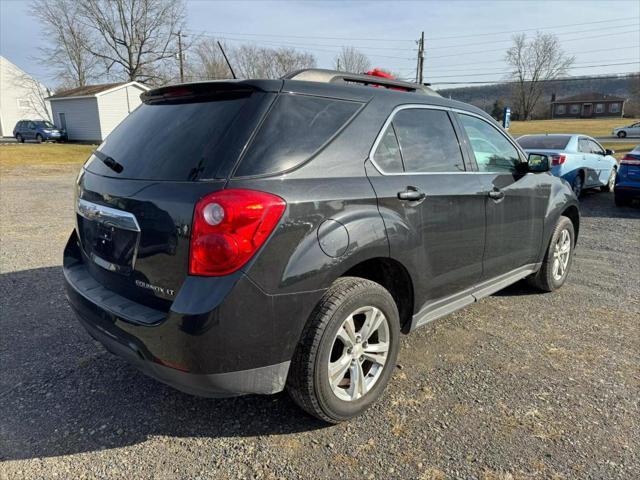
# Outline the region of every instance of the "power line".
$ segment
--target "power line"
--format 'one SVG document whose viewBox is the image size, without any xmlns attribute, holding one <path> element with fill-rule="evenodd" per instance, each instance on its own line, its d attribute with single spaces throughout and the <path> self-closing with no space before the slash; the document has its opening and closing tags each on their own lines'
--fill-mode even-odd
<svg viewBox="0 0 640 480">
<path fill-rule="evenodd" d="M 244 34 L 224 34 L 232 36 L 218 36 L 215 32 L 199 31 L 199 35 L 232 41 L 241 41 L 282 46 L 292 46 L 301 47 L 305 46 L 312 47 L 319 47 L 342 48 L 344 45 L 322 43 L 313 43 L 291 42 L 281 40 L 277 41 L 269 40 L 251 40 L 240 38 Z M 501 40 L 494 40 L 486 42 L 479 42 L 430 47 L 430 50 L 447 49 L 488 44 L 498 44 L 511 41 L 506 38 Z M 380 50 L 391 51 L 400 51 L 405 52 L 410 49 L 399 47 L 389 47 L 358 45 L 351 45 L 358 50 L 369 50 L 376 51 Z M 601 29 L 597 29 L 570 31 L 564 31 L 555 35 L 561 37 L 564 35 L 568 35 L 580 33 L 591 33 L 604 30 L 608 30 L 610 27 Z M 640 22 L 638 22 L 617 26 L 616 28 L 621 28 L 638 26 Z M 418 51 L 412 47 L 411 51 Z M 312 37 L 301 37 L 304 38 L 314 38 Z"/>
<path fill-rule="evenodd" d="M 446 58 L 470 55 L 473 54 L 492 52 L 499 51 L 504 51 L 504 47 L 500 49 L 484 50 L 464 52 L 452 54 L 436 56 L 434 57 L 428 57 L 430 60 L 442 58 Z M 615 36 L 630 33 L 638 33 L 640 30 L 636 29 L 637 30 L 632 30 L 601 35 L 589 36 L 588 39 L 590 40 L 596 38 Z M 585 40 L 585 37 L 577 37 L 579 38 L 568 39 L 564 39 L 563 42 L 566 42 L 580 40 Z"/>
<path fill-rule="evenodd" d="M 443 49 L 447 49 L 463 47 L 472 46 L 493 44 L 507 42 L 511 40 L 503 39 L 501 40 L 496 40 L 485 42 L 477 42 L 462 44 L 458 44 L 443 46 L 431 47 L 430 50 Z M 574 31 L 567 31 L 560 33 L 556 34 L 556 36 L 560 37 L 563 35 L 581 33 L 590 33 L 596 31 L 608 30 L 609 27 L 601 29 L 582 30 Z M 630 24 L 625 25 L 621 25 L 615 28 L 621 28 L 638 26 L 640 22 L 635 22 Z"/>
<path fill-rule="evenodd" d="M 216 31 L 208 32 L 202 31 L 208 34 L 217 35 L 247 36 L 256 37 L 296 38 L 303 39 L 335 40 L 354 41 L 391 42 L 409 42 L 413 43 L 416 39 L 402 39 L 376 36 L 375 38 L 369 37 L 365 38 L 359 37 L 342 37 L 302 35 L 271 34 L 267 33 L 256 33 L 228 32 Z M 426 37 L 430 41 L 457 38 L 469 38 L 481 36 L 487 36 L 518 33 L 522 32 L 560 28 L 608 23 L 613 23 L 623 21 L 628 21 L 629 17 L 622 17 L 620 18 L 590 22 L 545 26 L 539 26 L 534 28 L 506 31 L 490 32 L 460 35 L 433 37 Z"/>
<path fill-rule="evenodd" d="M 277 46 L 292 48 L 295 50 L 329 53 L 335 54 L 340 52 L 341 46 L 335 45 L 325 45 L 332 46 L 336 49 L 332 50 L 324 48 L 317 48 L 314 46 L 319 44 L 303 44 L 292 42 L 255 41 L 237 38 L 225 37 L 216 37 L 211 34 L 202 33 L 203 36 L 210 36 L 222 40 L 234 42 L 239 42 L 256 45 Z M 492 52 L 505 52 L 504 48 L 499 49 L 485 50 L 462 52 L 461 53 L 435 56 L 427 56 L 429 60 L 433 60 L 437 59 L 471 55 L 474 54 Z M 392 55 L 387 55 L 374 53 L 367 55 L 371 57 L 398 60 L 415 60 L 411 57 L 407 57 Z M 601 35 L 591 36 L 588 39 L 613 36 L 624 34 L 637 32 L 639 30 L 632 30 L 628 31 L 618 32 Z M 583 36 L 578 38 L 566 39 L 563 42 L 580 40 L 584 40 Z M 306 46 L 313 46 L 313 48 L 302 48 Z M 376 50 L 375 46 L 370 49 Z M 371 47 L 364 47 L 368 49 Z"/>
<path fill-rule="evenodd" d="M 632 63 L 639 63 L 640 60 L 637 60 L 637 57 L 632 57 L 628 58 L 608 58 L 600 60 L 596 60 L 594 59 L 588 62 L 582 62 L 574 64 L 569 68 L 572 68 L 587 64 L 591 64 L 595 62 L 618 62 L 635 61 Z M 440 74 L 449 73 L 455 74 L 458 73 L 476 72 L 481 71 L 487 71 L 483 68 L 467 69 L 465 68 L 463 69 L 446 70 L 443 72 L 441 71 L 435 72 Z M 509 66 L 506 63 L 502 62 L 500 66 L 507 67 Z"/>
<path fill-rule="evenodd" d="M 640 44 L 636 45 L 621 47 L 613 47 L 602 49 L 591 50 L 587 51 L 583 51 L 568 53 L 566 54 L 572 56 L 604 52 L 609 52 L 614 50 L 617 52 L 621 50 L 636 49 L 640 49 Z M 455 67 L 459 66 L 462 67 L 480 65 L 488 65 L 500 63 L 500 64 L 504 64 L 504 61 L 500 60 L 502 61 L 486 62 L 487 61 L 469 63 L 469 62 L 446 65 L 447 66 L 440 66 L 432 67 L 431 70 L 440 70 L 444 69 L 447 70 L 451 67 Z"/>
<path fill-rule="evenodd" d="M 638 72 L 627 72 L 611 75 L 587 77 L 582 76 L 570 77 L 548 80 L 540 80 L 540 82 L 547 82 L 545 83 L 585 80 L 596 80 L 613 79 L 624 78 L 625 76 L 638 75 Z M 519 83 L 518 81 L 508 80 L 493 80 L 491 81 L 472 81 L 450 82 L 431 82 L 430 85 L 459 85 L 482 84 L 512 84 Z"/>
<path fill-rule="evenodd" d="M 265 41 L 260 41 L 260 42 L 243 39 L 239 39 L 227 37 L 213 37 L 222 40 L 236 42 L 242 42 L 242 43 L 260 46 L 262 45 L 269 46 L 279 46 L 307 52 L 325 52 L 335 54 L 340 53 L 342 47 L 332 50 L 320 48 L 312 48 L 299 46 L 295 43 L 280 43 Z M 372 54 L 368 54 L 368 56 L 398 60 L 413 60 L 415 58 L 386 55 L 374 53 Z"/>
<path fill-rule="evenodd" d="M 470 77 L 509 73 L 512 70 L 506 70 L 502 71 L 498 71 L 479 73 L 465 74 L 461 75 L 457 74 L 448 75 L 434 76 L 429 77 L 430 79 L 443 78 L 449 78 L 454 77 L 458 78 L 463 77 Z M 606 67 L 610 66 L 631 65 L 640 65 L 640 61 L 634 61 L 632 62 L 615 63 L 605 64 L 596 64 L 580 66 L 573 67 L 569 67 L 569 69 L 581 69 L 585 68 Z"/>
<path fill-rule="evenodd" d="M 428 38 L 432 40 L 453 39 L 495 35 L 507 34 L 511 34 L 532 31 L 545 30 L 559 28 L 563 28 L 575 26 L 580 26 L 607 23 L 612 23 L 620 21 L 628 21 L 629 17 L 622 17 L 622 18 L 581 23 L 557 25 L 542 27 L 537 27 L 533 28 L 508 31 L 494 32 L 475 34 L 459 35 L 436 37 Z"/>
</svg>

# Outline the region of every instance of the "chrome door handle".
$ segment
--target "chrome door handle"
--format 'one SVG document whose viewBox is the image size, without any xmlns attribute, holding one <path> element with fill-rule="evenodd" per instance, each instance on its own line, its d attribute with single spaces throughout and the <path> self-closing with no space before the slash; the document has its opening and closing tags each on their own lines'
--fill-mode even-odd
<svg viewBox="0 0 640 480">
<path fill-rule="evenodd" d="M 403 191 L 398 192 L 397 196 L 399 200 L 414 201 L 418 201 L 424 199 L 426 196 L 426 194 L 415 187 L 411 187 L 409 186 Z"/>
</svg>

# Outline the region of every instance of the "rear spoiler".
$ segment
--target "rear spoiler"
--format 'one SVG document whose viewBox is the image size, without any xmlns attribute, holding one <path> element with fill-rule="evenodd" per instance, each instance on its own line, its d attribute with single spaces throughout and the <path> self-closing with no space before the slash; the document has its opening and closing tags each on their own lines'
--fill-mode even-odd
<svg viewBox="0 0 640 480">
<path fill-rule="evenodd" d="M 221 81 L 214 81 L 187 83 L 166 86 L 153 89 L 142 93 L 140 98 L 145 103 L 171 102 L 174 101 L 178 102 L 201 101 L 218 98 L 222 96 L 235 96 L 242 97 L 256 91 L 263 92 L 278 92 L 282 89 L 283 80 L 223 80 Z"/>
<path fill-rule="evenodd" d="M 304 69 L 291 72 L 281 78 L 283 79 L 309 81 L 327 83 L 336 83 L 353 84 L 366 86 L 379 87 L 433 96 L 441 96 L 436 92 L 425 85 L 371 75 L 337 71 L 322 69 Z"/>
</svg>

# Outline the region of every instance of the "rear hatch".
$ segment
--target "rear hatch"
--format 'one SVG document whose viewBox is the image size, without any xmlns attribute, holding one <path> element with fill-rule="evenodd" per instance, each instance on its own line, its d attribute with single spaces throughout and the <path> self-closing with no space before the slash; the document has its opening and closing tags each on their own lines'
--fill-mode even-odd
<svg viewBox="0 0 640 480">
<path fill-rule="evenodd" d="M 638 183 L 640 188 L 640 149 L 635 149 L 624 156 L 620 162 L 618 174 L 621 181 L 633 183 Z"/>
<path fill-rule="evenodd" d="M 143 96 L 144 103 L 127 117 L 92 154 L 78 179 L 76 195 L 76 229 L 84 260 L 92 276 L 106 287 L 130 299 L 154 308 L 168 309 L 188 273 L 189 239 L 195 203 L 206 194 L 222 189 L 240 154 L 272 102 L 281 85 L 282 81 L 259 81 L 255 82 L 219 82 L 173 87 L 154 90 Z"/>
</svg>

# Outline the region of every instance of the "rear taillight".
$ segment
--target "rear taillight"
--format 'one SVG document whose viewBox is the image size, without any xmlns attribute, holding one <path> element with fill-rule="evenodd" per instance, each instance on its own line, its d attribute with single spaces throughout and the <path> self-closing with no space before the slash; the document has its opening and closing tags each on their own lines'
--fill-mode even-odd
<svg viewBox="0 0 640 480">
<path fill-rule="evenodd" d="M 553 166 L 560 165 L 564 164 L 566 160 L 566 156 L 564 155 L 552 155 L 551 157 Z"/>
<path fill-rule="evenodd" d="M 621 159 L 620 165 L 627 165 L 640 166 L 640 159 L 632 155 L 628 154 Z"/>
<path fill-rule="evenodd" d="M 195 207 L 191 240 L 189 266 L 189 273 L 193 275 L 210 276 L 226 275 L 239 269 L 249 260 L 262 245 L 277 225 L 286 207 L 286 202 L 278 196 L 253 190 L 229 189 L 210 194 L 201 199 Z"/>
</svg>

